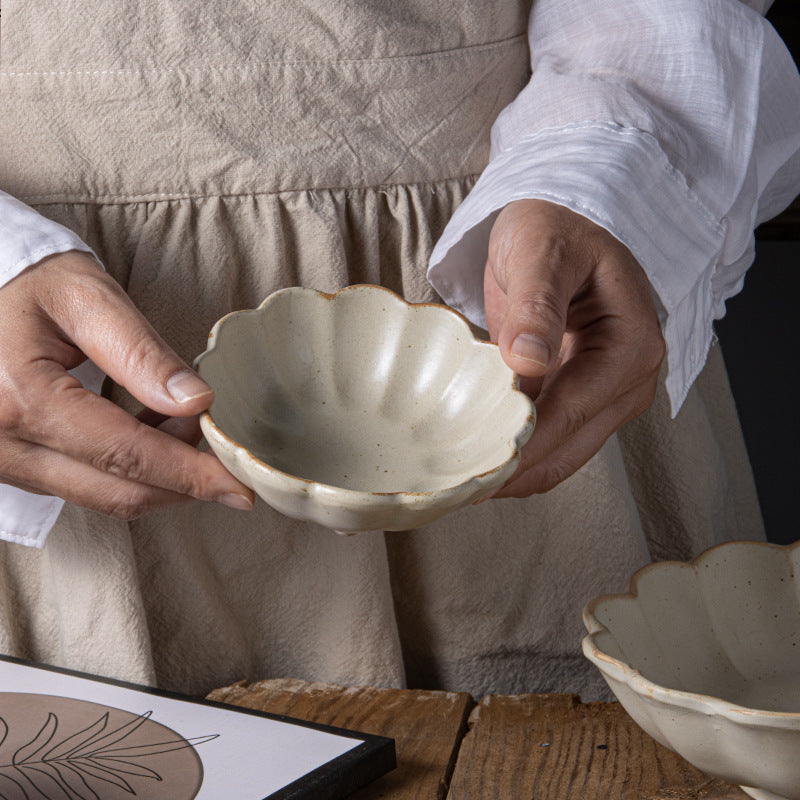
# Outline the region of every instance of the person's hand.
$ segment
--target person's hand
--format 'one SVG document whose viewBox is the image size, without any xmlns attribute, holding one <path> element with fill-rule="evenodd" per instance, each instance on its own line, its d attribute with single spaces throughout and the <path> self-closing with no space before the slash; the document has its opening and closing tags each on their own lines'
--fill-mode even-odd
<svg viewBox="0 0 800 800">
<path fill-rule="evenodd" d="M 0 481 L 30 491 L 57 495 L 76 504 L 127 521 L 155 508 L 196 498 L 245 509 L 253 505 L 253 492 L 230 475 L 215 456 L 194 449 L 200 437 L 197 415 L 210 406 L 214 395 L 209 387 L 164 343 L 113 279 L 88 254 L 75 251 L 49 257 L 0 288 Z M 88 358 L 147 407 L 138 419 L 86 389 L 68 371 Z"/>
<path fill-rule="evenodd" d="M 505 362 L 521 376 L 521 388 L 535 400 L 538 418 L 532 437 L 522 451 L 519 469 L 493 497 L 520 497 L 549 490 L 582 467 L 620 426 L 647 409 L 653 400 L 665 347 L 648 279 L 628 249 L 604 229 L 564 207 L 540 200 L 513 201 L 501 211 L 492 229 L 484 278 L 485 306 L 489 335 L 499 346 Z"/>
</svg>

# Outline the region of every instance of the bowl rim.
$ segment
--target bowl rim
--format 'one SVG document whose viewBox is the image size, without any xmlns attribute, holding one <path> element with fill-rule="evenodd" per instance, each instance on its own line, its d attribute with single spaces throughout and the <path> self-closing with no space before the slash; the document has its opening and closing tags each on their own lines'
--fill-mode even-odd
<svg viewBox="0 0 800 800">
<path fill-rule="evenodd" d="M 788 712 L 772 711 L 748 707 L 711 695 L 668 688 L 645 677 L 640 670 L 604 652 L 596 642 L 597 634 L 611 631 L 594 616 L 597 606 L 610 600 L 625 598 L 638 598 L 638 584 L 642 577 L 651 571 L 667 565 L 689 566 L 696 571 L 710 554 L 726 548 L 735 549 L 742 547 L 758 549 L 771 549 L 784 553 L 788 560 L 794 550 L 800 550 L 800 540 L 788 545 L 783 545 L 764 541 L 734 540 L 712 546 L 689 561 L 668 560 L 650 563 L 636 571 L 630 579 L 628 592 L 602 594 L 589 601 L 583 609 L 583 622 L 589 633 L 582 639 L 582 648 L 585 656 L 603 672 L 629 686 L 635 693 L 668 705 L 702 713 L 718 715 L 741 724 L 795 729 L 800 727 L 800 712 Z"/>
<path fill-rule="evenodd" d="M 244 445 L 228 436 L 213 419 L 209 409 L 200 415 L 201 424 L 208 427 L 241 457 L 246 458 L 251 464 L 271 478 L 277 479 L 286 488 L 293 487 L 303 493 L 325 494 L 329 501 L 333 498 L 354 509 L 364 497 L 383 498 L 383 505 L 401 505 L 405 507 L 422 507 L 439 503 L 449 496 L 463 493 L 469 485 L 486 483 L 491 476 L 506 470 L 510 478 L 520 461 L 522 448 L 532 434 L 536 422 L 537 414 L 533 400 L 519 388 L 519 376 L 508 368 L 511 374 L 511 392 L 523 398 L 527 403 L 528 411 L 524 424 L 517 429 L 507 458 L 496 466 L 484 472 L 466 475 L 458 483 L 438 489 L 420 492 L 401 491 L 393 492 L 372 492 L 333 485 L 287 473 L 259 459 Z M 319 296 L 330 302 L 346 292 L 380 290 L 390 296 L 390 302 L 400 303 L 407 308 L 431 307 L 438 313 L 449 313 L 456 318 L 468 334 L 474 346 L 499 349 L 495 343 L 478 339 L 465 316 L 447 305 L 433 302 L 411 302 L 386 287 L 375 284 L 358 283 L 349 285 L 331 293 L 302 286 L 285 287 L 270 294 L 256 308 L 231 311 L 216 322 L 208 335 L 207 349 L 194 358 L 194 368 L 197 372 L 201 363 L 216 348 L 221 328 L 233 317 L 260 312 L 282 295 L 300 292 Z"/>
</svg>

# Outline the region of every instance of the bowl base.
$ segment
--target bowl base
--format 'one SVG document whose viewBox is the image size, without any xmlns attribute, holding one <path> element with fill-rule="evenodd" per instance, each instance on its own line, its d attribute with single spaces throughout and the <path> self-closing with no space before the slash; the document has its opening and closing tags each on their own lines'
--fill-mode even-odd
<svg viewBox="0 0 800 800">
<path fill-rule="evenodd" d="M 756 800 L 791 800 L 791 798 L 786 798 L 780 795 L 774 793 L 767 790 L 743 786 L 739 787 L 748 795 Z"/>
</svg>

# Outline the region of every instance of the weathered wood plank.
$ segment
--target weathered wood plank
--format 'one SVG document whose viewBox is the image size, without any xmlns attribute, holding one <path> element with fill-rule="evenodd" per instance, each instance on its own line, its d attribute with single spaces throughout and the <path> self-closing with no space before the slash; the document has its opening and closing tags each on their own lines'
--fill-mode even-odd
<svg viewBox="0 0 800 800">
<path fill-rule="evenodd" d="M 702 774 L 683 759 L 659 745 L 633 722 L 618 703 L 583 703 L 573 695 L 530 695 L 504 696 L 490 695 L 483 698 L 473 711 L 469 721 L 470 730 L 462 742 L 447 800 L 486 800 L 490 798 L 509 800 L 688 800 L 747 800 L 747 796 L 737 787 Z"/>
<path fill-rule="evenodd" d="M 469 713 L 475 704 L 470 694 L 372 688 L 349 688 L 323 683 L 311 683 L 289 679 L 277 679 L 248 684 L 243 682 L 212 692 L 208 699 L 306 720 L 395 738 L 398 768 L 353 795 L 354 800 L 442 800 L 445 796 Z"/>
</svg>

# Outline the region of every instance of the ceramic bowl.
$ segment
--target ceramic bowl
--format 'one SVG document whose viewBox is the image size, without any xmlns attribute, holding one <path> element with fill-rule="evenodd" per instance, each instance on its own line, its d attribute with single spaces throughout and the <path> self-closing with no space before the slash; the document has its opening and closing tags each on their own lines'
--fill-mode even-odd
<svg viewBox="0 0 800 800">
<path fill-rule="evenodd" d="M 747 794 L 760 800 L 800 800 L 800 576 L 800 543 L 786 547 L 754 542 L 731 542 L 712 548 L 690 563 L 662 562 L 645 567 L 631 579 L 630 594 L 601 596 L 588 604 L 583 617 L 589 633 L 583 641 L 583 652 L 599 669 L 624 708 L 647 733 L 704 772 L 740 785 Z"/>
<path fill-rule="evenodd" d="M 278 511 L 343 532 L 414 529 L 476 500 L 504 483 L 516 470 L 520 450 L 532 432 L 535 413 L 529 398 L 517 389 L 517 378 L 503 361 L 496 345 L 476 340 L 463 317 L 445 306 L 407 303 L 390 291 L 376 286 L 353 286 L 331 295 L 304 288 L 290 288 L 273 293 L 257 309 L 230 313 L 216 324 L 209 335 L 209 348 L 194 362 L 199 374 L 215 389 L 215 402 L 200 422 L 208 443 L 229 471 Z"/>
</svg>

